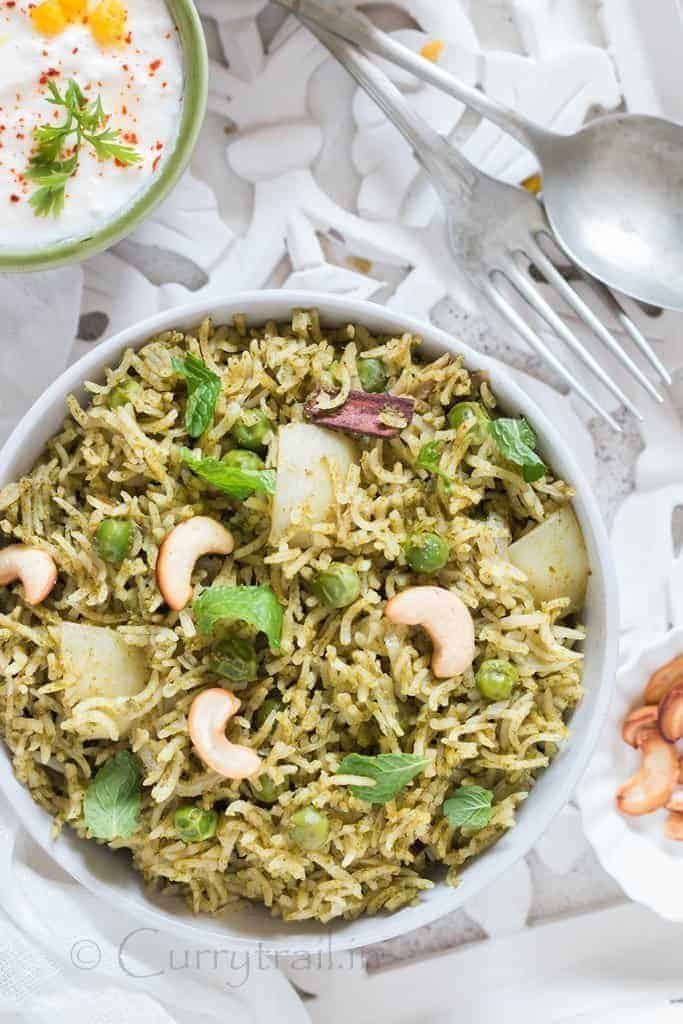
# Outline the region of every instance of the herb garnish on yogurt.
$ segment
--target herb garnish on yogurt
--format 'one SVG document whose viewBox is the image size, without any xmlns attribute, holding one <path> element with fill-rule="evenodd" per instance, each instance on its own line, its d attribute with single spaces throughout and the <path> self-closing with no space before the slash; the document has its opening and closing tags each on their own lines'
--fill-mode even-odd
<svg viewBox="0 0 683 1024">
<path fill-rule="evenodd" d="M 62 95 L 54 81 L 50 79 L 47 84 L 51 95 L 45 98 L 48 103 L 64 109 L 65 115 L 62 123 L 38 125 L 34 133 L 36 148 L 24 176 L 39 186 L 29 200 L 36 216 L 59 216 L 64 206 L 68 181 L 78 172 L 80 150 L 83 145 L 89 145 L 100 160 L 114 160 L 118 165 L 127 166 L 140 162 L 140 154 L 131 146 L 120 142 L 120 130 L 107 127 L 109 118 L 103 108 L 100 95 L 93 101 L 88 100 L 74 79 L 69 80 Z"/>
</svg>

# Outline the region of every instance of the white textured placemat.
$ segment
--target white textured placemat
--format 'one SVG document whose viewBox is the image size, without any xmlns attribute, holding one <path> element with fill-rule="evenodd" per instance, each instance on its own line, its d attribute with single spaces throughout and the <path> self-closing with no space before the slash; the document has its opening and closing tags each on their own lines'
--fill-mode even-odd
<svg viewBox="0 0 683 1024">
<path fill-rule="evenodd" d="M 617 511 L 614 538 L 624 596 L 626 641 L 630 646 L 667 623 L 666 585 L 676 542 L 669 527 L 679 500 L 683 505 L 683 439 L 678 411 L 683 399 L 677 317 L 636 314 L 675 373 L 674 391 L 660 410 L 641 400 L 647 420 L 641 431 L 627 418 L 620 439 L 589 419 L 585 409 L 554 389 L 554 381 L 514 337 L 493 338 L 465 302 L 457 269 L 444 258 L 438 206 L 405 144 L 306 32 L 263 0 L 200 0 L 213 56 L 210 110 L 192 169 L 175 193 L 133 237 L 82 267 L 29 278 L 0 278 L 0 434 L 5 434 L 25 406 L 66 363 L 97 340 L 153 312 L 190 298 L 270 285 L 314 288 L 374 299 L 433 321 L 516 367 L 522 383 L 553 414 L 582 457 L 610 517 Z M 619 107 L 683 116 L 679 79 L 683 37 L 675 0 L 657 0 L 657 11 L 638 0 L 399 0 L 368 8 L 414 48 L 437 38 L 446 44 L 442 59 L 457 73 L 547 124 L 569 131 L 596 110 Z M 420 932 L 366 952 L 370 965 L 406 960 L 487 935 L 506 935 L 555 913 L 579 911 L 621 898 L 617 889 L 598 868 L 581 835 L 574 809 L 568 808 L 527 860 L 466 909 Z M 459 104 L 399 75 L 397 81 L 427 119 L 461 143 L 470 157 L 491 173 L 516 182 L 535 169 L 529 156 L 496 128 L 465 115 Z M 638 542 L 644 521 L 656 525 L 659 542 L 643 560 Z"/>
<path fill-rule="evenodd" d="M 653 913 L 632 903 L 526 929 L 523 933 L 476 944 L 408 965 L 395 965 L 369 975 L 338 972 L 330 976 L 326 990 L 309 1007 L 314 1024 L 388 1024 L 590 1024 L 682 1024 L 683 1006 L 678 1002 L 683 994 L 683 928 L 657 918 Z"/>
</svg>

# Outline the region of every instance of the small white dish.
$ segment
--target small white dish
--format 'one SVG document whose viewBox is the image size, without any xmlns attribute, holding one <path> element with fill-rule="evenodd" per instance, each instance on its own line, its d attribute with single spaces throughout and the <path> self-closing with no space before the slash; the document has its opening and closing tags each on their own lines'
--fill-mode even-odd
<svg viewBox="0 0 683 1024">
<path fill-rule="evenodd" d="M 639 767 L 639 754 L 621 739 L 621 726 L 629 710 L 643 703 L 643 691 L 651 674 L 658 668 L 683 652 L 683 626 L 662 634 L 630 660 L 618 673 L 615 692 L 598 748 L 577 792 L 585 833 L 603 867 L 621 886 L 630 898 L 650 908 L 669 921 L 683 922 L 683 844 L 666 838 L 663 827 L 668 812 L 663 809 L 641 817 L 629 817 L 618 813 L 615 799 L 617 790 Z"/>
</svg>

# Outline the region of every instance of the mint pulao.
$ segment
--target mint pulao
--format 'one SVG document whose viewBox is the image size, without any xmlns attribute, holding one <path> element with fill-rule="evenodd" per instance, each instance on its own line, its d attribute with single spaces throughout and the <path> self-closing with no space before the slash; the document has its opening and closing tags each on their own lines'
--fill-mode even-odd
<svg viewBox="0 0 683 1024">
<path fill-rule="evenodd" d="M 215 912 L 247 899 L 288 920 L 346 918 L 395 910 L 418 899 L 442 870 L 455 885 L 465 864 L 514 827 L 516 812 L 566 736 L 569 714 L 581 698 L 581 611 L 589 565 L 571 503 L 572 489 L 545 465 L 531 424 L 500 411 L 486 374 L 469 371 L 455 354 L 428 359 L 415 336 L 376 337 L 360 324 L 328 329 L 313 311 L 295 311 L 290 324 L 202 323 L 194 333 L 168 332 L 127 353 L 102 384 L 89 384 L 90 401 L 83 407 L 71 397 L 64 426 L 28 475 L 0 491 L 0 727 L 18 778 L 54 819 L 55 835 L 65 826 L 94 841 L 129 850 L 133 865 L 152 886 L 180 894 L 198 911 Z"/>
</svg>

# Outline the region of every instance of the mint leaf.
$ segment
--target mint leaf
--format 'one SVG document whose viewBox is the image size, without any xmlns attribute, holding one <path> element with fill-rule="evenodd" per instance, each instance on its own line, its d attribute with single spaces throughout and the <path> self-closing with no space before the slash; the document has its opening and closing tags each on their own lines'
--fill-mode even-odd
<svg viewBox="0 0 683 1024">
<path fill-rule="evenodd" d="M 491 421 L 489 430 L 501 453 L 508 460 L 521 468 L 523 477 L 526 482 L 533 482 L 546 475 L 547 469 L 545 465 L 535 452 L 536 442 L 536 436 L 532 428 L 525 419 L 511 419 L 502 418 Z"/>
<path fill-rule="evenodd" d="M 526 419 L 522 418 L 519 421 L 519 434 L 522 441 L 532 449 L 536 449 L 537 440 L 536 435 L 533 429 Z"/>
<path fill-rule="evenodd" d="M 203 361 L 189 354 L 184 360 L 172 359 L 172 365 L 176 373 L 187 381 L 188 397 L 186 406 L 185 423 L 188 434 L 194 438 L 200 437 L 212 422 L 217 401 L 221 391 L 221 379 L 207 367 Z"/>
<path fill-rule="evenodd" d="M 283 618 L 283 610 L 273 590 L 267 586 L 237 586 L 235 587 L 212 587 L 204 590 L 194 602 L 193 609 L 199 630 L 203 634 L 211 634 L 219 623 L 238 620 L 250 624 L 266 635 L 271 649 L 276 651 L 280 649 Z"/>
<path fill-rule="evenodd" d="M 431 441 L 424 444 L 420 449 L 417 460 L 418 466 L 439 477 L 443 480 L 445 492 L 450 492 L 452 487 L 452 483 L 451 479 L 445 471 L 441 470 L 439 465 L 444 445 L 442 442 Z"/>
<path fill-rule="evenodd" d="M 459 788 L 453 796 L 445 801 L 443 807 L 444 814 L 448 821 L 453 827 L 479 830 L 489 825 L 493 812 L 492 804 L 493 796 L 492 791 L 475 785 L 467 785 Z"/>
<path fill-rule="evenodd" d="M 126 749 L 119 752 L 102 766 L 88 786 L 83 803 L 83 811 L 86 825 L 92 836 L 99 839 L 110 840 L 117 838 L 129 838 L 137 827 L 141 805 L 141 771 L 138 759 Z"/>
<path fill-rule="evenodd" d="M 234 465 L 229 465 L 217 459 L 200 457 L 188 449 L 182 448 L 180 453 L 181 461 L 189 467 L 193 473 L 213 486 L 218 490 L 236 499 L 244 499 L 255 493 L 263 493 L 271 495 L 275 493 L 276 474 L 274 470 L 244 468 Z"/>
<path fill-rule="evenodd" d="M 424 444 L 420 449 L 417 460 L 417 464 L 422 468 L 434 473 L 438 471 L 441 455 L 443 448 L 443 444 L 436 441 L 432 441 Z"/>
<path fill-rule="evenodd" d="M 358 799 L 374 804 L 384 804 L 394 799 L 400 791 L 430 764 L 431 758 L 424 756 L 401 753 L 371 756 L 352 754 L 345 756 L 336 773 L 365 776 L 376 781 L 374 786 L 350 786 L 350 792 Z"/>
</svg>

